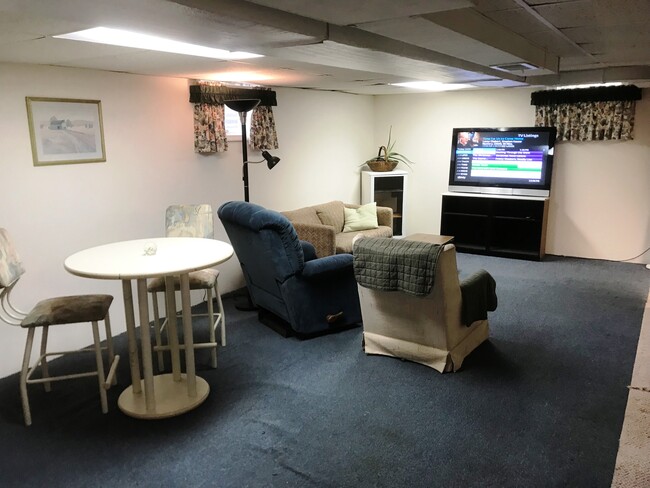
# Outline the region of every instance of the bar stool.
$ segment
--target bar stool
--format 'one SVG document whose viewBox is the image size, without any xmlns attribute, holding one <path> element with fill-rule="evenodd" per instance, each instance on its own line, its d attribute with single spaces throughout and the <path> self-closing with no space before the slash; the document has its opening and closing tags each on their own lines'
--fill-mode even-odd
<svg viewBox="0 0 650 488">
<path fill-rule="evenodd" d="M 94 376 L 98 378 L 101 407 L 103 414 L 108 411 L 106 390 L 116 383 L 115 376 L 117 366 L 119 362 L 119 355 L 115 355 L 110 327 L 109 309 L 114 297 L 108 295 L 81 295 L 52 298 L 40 301 L 29 313 L 21 311 L 12 304 L 10 298 L 11 293 L 18 281 L 25 271 L 7 231 L 0 228 L 0 319 L 9 325 L 20 326 L 27 329 L 27 337 L 20 376 L 20 389 L 24 421 L 27 426 L 31 425 L 32 421 L 27 388 L 28 384 L 43 383 L 46 391 L 51 391 L 51 382 Z M 92 322 L 93 345 L 79 350 L 67 351 L 47 352 L 47 344 L 50 326 L 55 325 L 81 323 Z M 47 358 L 53 355 L 58 356 L 86 352 L 94 352 L 97 370 L 70 374 L 54 376 L 50 375 Z M 36 328 L 42 328 L 40 354 L 34 365 L 30 367 L 30 362 Z M 101 346 L 98 322 L 103 320 L 105 324 L 106 346 Z M 105 376 L 102 352 L 107 349 L 108 356 L 109 372 Z M 41 378 L 32 379 L 32 375 L 40 366 Z"/>
<path fill-rule="evenodd" d="M 212 368 L 217 368 L 217 345 L 226 346 L 226 329 L 224 309 L 218 287 L 218 281 L 219 271 L 215 269 L 207 269 L 189 273 L 190 290 L 204 290 L 206 294 L 207 313 L 193 313 L 192 317 L 207 316 L 209 325 L 209 342 L 194 342 L 194 349 L 211 348 L 211 358 L 210 363 Z M 191 237 L 214 238 L 212 207 L 208 204 L 191 204 L 189 205 L 171 205 L 166 210 L 166 237 Z M 162 345 L 162 331 L 166 329 L 170 307 L 166 304 L 165 318 L 161 324 L 158 293 L 164 293 L 166 288 L 164 278 L 153 278 L 148 285 L 148 291 L 153 294 L 154 330 L 156 344 L 154 348 L 157 352 L 158 369 L 162 370 L 164 366 L 163 352 L 170 347 Z M 178 277 L 174 277 L 174 291 L 180 291 L 180 281 Z M 220 332 L 220 345 L 217 341 L 216 332 L 218 328 Z M 217 302 L 217 311 L 214 310 L 213 297 Z"/>
</svg>

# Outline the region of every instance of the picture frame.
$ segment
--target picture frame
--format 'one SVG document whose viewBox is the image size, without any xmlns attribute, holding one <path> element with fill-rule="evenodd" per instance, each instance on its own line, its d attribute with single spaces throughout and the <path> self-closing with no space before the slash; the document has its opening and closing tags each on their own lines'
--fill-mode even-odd
<svg viewBox="0 0 650 488">
<path fill-rule="evenodd" d="M 26 103 L 33 160 L 34 166 L 105 162 L 106 157 L 103 128 L 101 100 L 88 100 L 60 98 L 26 97 Z"/>
</svg>

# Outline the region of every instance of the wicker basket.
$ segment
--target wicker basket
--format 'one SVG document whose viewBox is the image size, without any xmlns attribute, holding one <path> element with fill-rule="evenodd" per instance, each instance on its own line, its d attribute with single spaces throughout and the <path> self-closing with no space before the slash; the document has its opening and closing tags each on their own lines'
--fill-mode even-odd
<svg viewBox="0 0 650 488">
<path fill-rule="evenodd" d="M 366 162 L 372 171 L 377 172 L 385 172 L 392 171 L 397 165 L 399 161 L 392 160 L 388 160 L 381 158 L 376 158 Z"/>
</svg>

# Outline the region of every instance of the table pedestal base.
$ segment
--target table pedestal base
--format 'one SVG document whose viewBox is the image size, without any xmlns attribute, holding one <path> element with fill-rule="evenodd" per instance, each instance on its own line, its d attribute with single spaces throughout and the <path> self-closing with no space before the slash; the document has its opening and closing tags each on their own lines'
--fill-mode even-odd
<svg viewBox="0 0 650 488">
<path fill-rule="evenodd" d="M 208 383 L 200 377 L 196 377 L 197 396 L 193 397 L 188 396 L 187 383 L 185 375 L 181 375 L 181 381 L 175 382 L 172 374 L 154 375 L 155 406 L 154 410 L 146 411 L 143 380 L 141 381 L 142 393 L 133 394 L 133 387 L 130 386 L 122 392 L 118 400 L 118 406 L 123 413 L 132 417 L 144 419 L 158 419 L 170 417 L 184 413 L 197 407 L 207 398 L 210 389 Z"/>
</svg>

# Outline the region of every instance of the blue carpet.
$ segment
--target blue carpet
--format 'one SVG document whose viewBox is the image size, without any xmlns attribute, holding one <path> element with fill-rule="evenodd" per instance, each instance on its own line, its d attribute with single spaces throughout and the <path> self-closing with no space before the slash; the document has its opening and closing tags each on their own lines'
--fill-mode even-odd
<svg viewBox="0 0 650 488">
<path fill-rule="evenodd" d="M 219 350 L 219 368 L 210 370 L 208 351 L 197 352 L 197 368 L 212 390 L 205 403 L 190 413 L 167 420 L 145 421 L 128 418 L 117 409 L 117 397 L 129 380 L 124 334 L 116 339 L 124 360 L 120 366 L 118 386 L 109 391 L 110 413 L 102 416 L 94 380 L 56 384 L 48 395 L 36 386 L 30 388 L 34 425 L 23 427 L 16 374 L 0 381 L 0 485 L 10 487 L 58 486 L 185 487 L 610 487 L 645 301 L 650 283 L 650 274 L 643 266 L 549 256 L 542 263 L 458 254 L 461 277 L 483 267 L 496 278 L 499 308 L 490 315 L 491 338 L 467 358 L 461 372 L 442 375 L 422 365 L 362 353 L 360 328 L 304 341 L 283 338 L 257 321 L 256 313 L 236 311 L 230 299 L 225 299 L 228 321 L 228 346 Z M 52 364 L 61 369 L 79 365 L 66 359 Z"/>
</svg>

